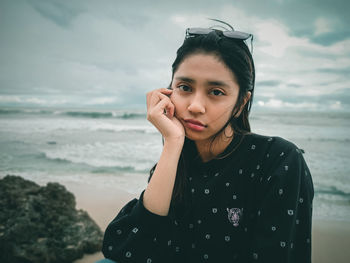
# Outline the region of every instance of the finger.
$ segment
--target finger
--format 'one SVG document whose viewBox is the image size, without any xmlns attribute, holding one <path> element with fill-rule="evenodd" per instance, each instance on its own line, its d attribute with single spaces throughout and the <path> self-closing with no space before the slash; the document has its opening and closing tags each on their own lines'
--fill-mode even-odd
<svg viewBox="0 0 350 263">
<path fill-rule="evenodd" d="M 146 95 L 146 101 L 147 109 L 149 109 L 150 103 L 150 99 L 152 95 L 151 92 L 148 92 Z"/>
<path fill-rule="evenodd" d="M 161 91 L 160 92 L 164 94 L 170 94 L 174 91 L 171 89 L 163 88 L 159 90 Z"/>
<path fill-rule="evenodd" d="M 154 108 L 158 110 L 155 111 L 159 112 L 158 111 L 162 113 L 163 115 L 164 111 L 166 111 L 166 115 L 171 114 L 173 111 L 174 106 L 170 100 L 169 98 L 164 95 L 163 94 L 164 98 L 160 100 Z"/>
<path fill-rule="evenodd" d="M 167 104 L 161 103 L 162 109 L 159 109 L 159 106 L 158 107 L 158 109 L 156 109 L 157 113 L 159 110 L 161 110 L 163 114 L 165 110 L 168 116 L 168 114 L 172 114 L 170 115 L 172 118 L 173 110 L 173 106 L 168 95 L 166 95 L 162 93 L 158 90 L 156 90 L 149 95 L 150 97 L 147 104 L 148 106 L 147 110 L 150 111 L 151 109 L 156 107 L 159 103 L 160 101 L 165 100 L 166 100 Z M 166 105 L 171 105 L 168 110 L 167 110 L 165 106 L 169 107 Z"/>
<path fill-rule="evenodd" d="M 148 108 L 152 105 L 156 104 L 159 101 L 157 93 L 161 92 L 160 91 L 160 89 L 156 89 L 158 90 L 153 90 L 147 93 L 146 97 L 147 103 L 147 108 Z"/>
<path fill-rule="evenodd" d="M 174 115 L 174 111 L 175 107 L 173 103 L 170 101 L 170 103 L 166 105 L 166 114 L 168 118 L 172 118 Z"/>
<path fill-rule="evenodd" d="M 146 94 L 146 98 L 147 108 L 149 108 L 150 104 L 156 104 L 159 100 L 155 98 L 157 98 L 157 94 L 159 93 L 166 94 L 164 95 L 169 96 L 172 92 L 172 90 L 165 88 L 160 88 L 162 89 L 157 89 L 149 92 Z"/>
<path fill-rule="evenodd" d="M 149 106 L 150 108 L 155 106 L 161 99 L 160 94 L 161 94 L 158 90 L 154 90 L 156 91 L 151 92 L 149 99 Z"/>
<path fill-rule="evenodd" d="M 159 103 L 159 101 L 164 100 L 170 101 L 170 98 L 166 95 L 161 93 L 157 93 L 153 96 L 155 97 L 151 99 L 154 100 L 151 102 L 155 103 L 151 105 L 154 105 Z"/>
</svg>

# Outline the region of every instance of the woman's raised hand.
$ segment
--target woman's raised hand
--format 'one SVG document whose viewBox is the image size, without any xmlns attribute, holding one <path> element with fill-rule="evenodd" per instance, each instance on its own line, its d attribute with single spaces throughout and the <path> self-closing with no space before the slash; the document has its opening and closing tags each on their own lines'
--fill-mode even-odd
<svg viewBox="0 0 350 263">
<path fill-rule="evenodd" d="M 147 93 L 147 120 L 149 121 L 157 128 L 164 138 L 165 141 L 172 139 L 184 139 L 185 135 L 184 128 L 182 124 L 175 116 L 175 105 L 171 102 L 170 97 L 173 91 L 174 90 L 163 88 L 161 89 L 154 90 Z"/>
</svg>

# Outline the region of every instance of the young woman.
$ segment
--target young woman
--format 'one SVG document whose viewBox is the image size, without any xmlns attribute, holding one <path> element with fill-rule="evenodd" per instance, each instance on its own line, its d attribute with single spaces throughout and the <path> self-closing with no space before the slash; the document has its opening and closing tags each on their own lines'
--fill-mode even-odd
<svg viewBox="0 0 350 263">
<path fill-rule="evenodd" d="M 254 61 L 245 40 L 253 35 L 232 30 L 192 28 L 187 30 L 183 45 L 178 49 L 176 58 L 172 66 L 172 79 L 169 88 L 151 91 L 147 95 L 147 119 L 157 128 L 164 138 L 163 149 L 159 160 L 151 172 L 147 187 L 140 195 L 139 199 L 134 199 L 125 205 L 106 229 L 102 249 L 104 256 L 117 262 L 153 262 L 279 262 L 311 262 L 311 232 L 312 202 L 314 193 L 311 175 L 300 149 L 292 143 L 282 138 L 259 135 L 251 132 L 248 117 L 252 103 L 255 79 Z"/>
</svg>

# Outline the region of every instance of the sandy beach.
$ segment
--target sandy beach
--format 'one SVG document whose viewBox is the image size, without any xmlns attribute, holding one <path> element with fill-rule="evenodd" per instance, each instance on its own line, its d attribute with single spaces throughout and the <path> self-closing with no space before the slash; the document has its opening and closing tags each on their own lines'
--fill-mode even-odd
<svg viewBox="0 0 350 263">
<path fill-rule="evenodd" d="M 133 195 L 121 190 L 117 190 L 111 187 L 105 188 L 93 187 L 83 183 L 66 185 L 67 189 L 75 194 L 77 203 L 77 208 L 86 210 L 89 214 L 101 228 L 103 231 L 107 227 L 108 223 L 114 218 L 122 207 L 130 200 L 134 198 L 138 198 L 140 194 Z M 312 240 L 313 252 L 313 263 L 348 263 L 350 260 L 350 251 L 349 247 L 350 239 L 350 222 L 338 221 L 333 221 L 313 220 L 313 235 Z M 102 252 L 90 255 L 86 255 L 81 259 L 75 261 L 74 263 L 92 263 L 103 258 Z"/>
</svg>

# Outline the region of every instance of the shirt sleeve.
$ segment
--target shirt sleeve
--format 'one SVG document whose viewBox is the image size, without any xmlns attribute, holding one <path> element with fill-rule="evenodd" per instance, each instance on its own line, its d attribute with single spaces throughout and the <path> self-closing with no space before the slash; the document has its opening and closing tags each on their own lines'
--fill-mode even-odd
<svg viewBox="0 0 350 263">
<path fill-rule="evenodd" d="M 166 245 L 170 227 L 169 216 L 161 216 L 153 213 L 146 209 L 143 204 L 144 190 L 141 194 L 139 199 L 133 199 L 126 204 L 108 226 L 106 229 L 104 236 L 102 251 L 105 257 L 121 263 L 126 262 L 143 262 L 147 263 L 164 262 L 171 262 L 171 252 Z"/>
<path fill-rule="evenodd" d="M 249 257 L 251 262 L 280 262 L 287 263 L 291 262 L 306 263 L 311 263 L 311 234 L 312 212 L 312 204 L 314 193 L 312 178 L 309 170 L 302 154 L 302 150 L 298 149 L 294 144 L 289 143 L 279 147 L 271 147 L 266 159 L 267 167 L 264 180 L 260 180 L 260 189 L 257 194 L 259 201 L 256 212 L 256 223 L 253 232 L 251 249 Z"/>
</svg>

